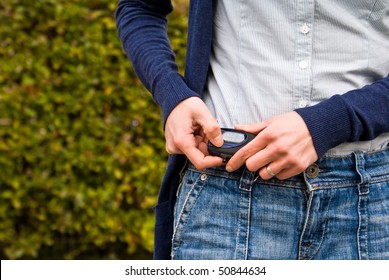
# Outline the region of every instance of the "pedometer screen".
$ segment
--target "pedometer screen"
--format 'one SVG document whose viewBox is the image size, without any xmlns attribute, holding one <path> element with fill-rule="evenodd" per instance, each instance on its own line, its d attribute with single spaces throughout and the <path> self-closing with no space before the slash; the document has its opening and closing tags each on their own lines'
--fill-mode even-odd
<svg viewBox="0 0 389 280">
<path fill-rule="evenodd" d="M 234 143 L 240 143 L 245 140 L 245 138 L 244 134 L 236 132 L 227 131 L 223 131 L 223 139 L 226 141 Z"/>
</svg>

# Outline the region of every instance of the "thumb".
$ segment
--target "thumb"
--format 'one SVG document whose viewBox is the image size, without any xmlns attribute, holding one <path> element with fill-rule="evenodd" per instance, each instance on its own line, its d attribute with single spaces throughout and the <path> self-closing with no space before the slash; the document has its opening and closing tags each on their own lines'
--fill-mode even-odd
<svg viewBox="0 0 389 280">
<path fill-rule="evenodd" d="M 222 146 L 224 142 L 223 139 L 221 129 L 219 124 L 215 118 L 209 113 L 210 114 L 203 115 L 203 118 L 198 121 L 203 130 L 204 133 L 208 140 L 214 145 L 218 147 Z"/>
<path fill-rule="evenodd" d="M 209 136 L 206 137 L 211 141 L 211 143 L 217 147 L 221 147 L 223 145 L 224 141 L 222 135 L 220 126 L 219 125 L 215 128 L 213 128 L 212 132 L 208 134 L 213 135 L 211 134 L 216 135 L 215 137 Z"/>
</svg>

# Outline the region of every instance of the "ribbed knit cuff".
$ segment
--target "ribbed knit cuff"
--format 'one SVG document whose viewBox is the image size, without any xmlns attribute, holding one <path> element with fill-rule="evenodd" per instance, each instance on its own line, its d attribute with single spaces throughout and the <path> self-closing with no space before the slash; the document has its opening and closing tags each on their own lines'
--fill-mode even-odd
<svg viewBox="0 0 389 280">
<path fill-rule="evenodd" d="M 200 95 L 191 90 L 184 81 L 183 77 L 178 74 L 173 74 L 169 76 L 169 77 L 159 81 L 155 88 L 155 92 L 153 94 L 155 100 L 162 110 L 163 124 L 164 128 L 167 118 L 171 112 L 179 103 L 188 98 L 193 97 L 200 97 Z"/>
<path fill-rule="evenodd" d="M 340 144 L 348 141 L 352 132 L 351 123 L 347 106 L 340 95 L 334 95 L 333 97 L 318 104 L 310 107 L 302 108 L 295 110 L 304 120 L 310 132 L 317 153 L 319 157 L 323 156 L 328 150 Z"/>
</svg>

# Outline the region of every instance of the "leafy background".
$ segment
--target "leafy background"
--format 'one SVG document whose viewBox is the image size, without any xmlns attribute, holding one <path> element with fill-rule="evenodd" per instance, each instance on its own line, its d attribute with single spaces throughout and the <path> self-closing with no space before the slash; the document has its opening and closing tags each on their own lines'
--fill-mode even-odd
<svg viewBox="0 0 389 280">
<path fill-rule="evenodd" d="M 154 217 L 152 209 L 156 202 L 159 185 L 165 169 L 166 156 L 160 113 L 151 96 L 138 81 L 123 51 L 117 35 L 114 17 L 117 0 L 1 0 L 0 8 L 0 258 L 5 259 L 150 259 L 152 254 Z M 187 27 L 186 19 L 187 1 L 175 0 L 176 10 L 169 18 L 170 22 L 169 33 L 179 66 L 183 70 Z"/>
</svg>

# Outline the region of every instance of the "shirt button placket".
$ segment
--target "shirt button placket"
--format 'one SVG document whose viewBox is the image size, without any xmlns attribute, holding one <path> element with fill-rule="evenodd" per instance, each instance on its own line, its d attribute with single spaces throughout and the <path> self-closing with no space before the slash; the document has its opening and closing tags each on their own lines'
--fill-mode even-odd
<svg viewBox="0 0 389 280">
<path fill-rule="evenodd" d="M 297 13 L 296 20 L 296 32 L 298 32 L 298 36 L 296 36 L 296 49 L 295 56 L 296 70 L 294 88 L 294 106 L 298 108 L 302 108 L 306 107 L 310 104 L 312 87 L 312 52 L 313 48 L 312 43 L 312 34 L 314 10 L 315 8 L 315 0 L 297 0 L 296 9 Z"/>
</svg>

